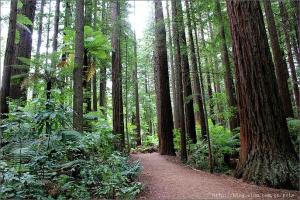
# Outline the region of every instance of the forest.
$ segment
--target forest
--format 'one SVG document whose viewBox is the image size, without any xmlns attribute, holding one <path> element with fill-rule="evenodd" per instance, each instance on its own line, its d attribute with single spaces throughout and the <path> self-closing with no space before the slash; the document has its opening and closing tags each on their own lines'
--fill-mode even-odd
<svg viewBox="0 0 300 200">
<path fill-rule="evenodd" d="M 299 199 L 300 97 L 300 0 L 108 0 L 0 0 L 0 199 L 148 199 L 153 200 L 184 199 Z"/>
</svg>

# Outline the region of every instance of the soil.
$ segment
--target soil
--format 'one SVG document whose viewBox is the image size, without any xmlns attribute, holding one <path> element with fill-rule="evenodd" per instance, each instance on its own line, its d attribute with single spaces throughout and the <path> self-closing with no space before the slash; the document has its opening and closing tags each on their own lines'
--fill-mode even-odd
<svg viewBox="0 0 300 200">
<path fill-rule="evenodd" d="M 140 154 L 132 154 L 131 157 L 135 160 L 140 160 L 143 166 L 143 169 L 139 177 L 139 181 L 145 185 L 145 189 L 138 197 L 139 200 L 184 200 L 221 199 L 254 199 L 258 200 L 273 199 L 300 199 L 300 192 L 298 191 L 277 189 L 259 186 L 252 184 L 243 182 L 242 180 L 229 176 L 221 174 L 210 174 L 209 172 L 193 169 L 188 166 L 178 163 L 174 157 L 160 155 L 157 153 L 150 153 L 144 154 L 138 153 Z"/>
</svg>

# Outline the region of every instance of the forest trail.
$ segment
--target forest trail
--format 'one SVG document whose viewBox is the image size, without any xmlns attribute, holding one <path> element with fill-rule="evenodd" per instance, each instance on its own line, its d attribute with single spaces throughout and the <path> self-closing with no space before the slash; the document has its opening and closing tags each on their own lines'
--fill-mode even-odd
<svg viewBox="0 0 300 200">
<path fill-rule="evenodd" d="M 299 199 L 300 195 L 300 192 L 295 191 L 274 189 L 265 187 L 262 187 L 246 183 L 238 179 L 228 176 L 216 174 L 211 174 L 205 171 L 195 170 L 176 162 L 173 157 L 167 156 L 162 156 L 157 153 L 149 153 L 147 154 L 132 154 L 132 158 L 135 160 L 140 160 L 143 166 L 143 170 L 140 175 L 139 180 L 141 182 L 145 185 L 145 189 L 139 197 L 138 200 L 173 200 L 178 199 L 182 200 L 203 199 Z"/>
</svg>

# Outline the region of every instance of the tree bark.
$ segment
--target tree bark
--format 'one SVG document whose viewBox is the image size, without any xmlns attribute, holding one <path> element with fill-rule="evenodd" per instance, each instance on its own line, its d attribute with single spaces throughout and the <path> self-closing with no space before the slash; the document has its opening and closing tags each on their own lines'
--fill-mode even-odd
<svg viewBox="0 0 300 200">
<path fill-rule="evenodd" d="M 182 162 L 186 162 L 187 158 L 186 143 L 186 132 L 185 125 L 184 108 L 183 89 L 182 74 L 181 57 L 180 40 L 179 36 L 178 11 L 178 0 L 171 1 L 172 13 L 172 22 L 173 41 L 174 45 L 175 61 L 175 66 L 176 72 L 175 70 L 176 78 L 176 88 L 177 107 L 179 114 L 179 126 L 178 130 L 180 133 L 180 155 Z"/>
<path fill-rule="evenodd" d="M 292 117 L 294 116 L 293 112 L 291 99 L 290 96 L 288 84 L 288 80 L 289 76 L 286 62 L 284 59 L 284 54 L 280 46 L 277 32 L 276 27 L 276 25 L 273 12 L 272 10 L 271 3 L 269 0 L 264 0 L 264 8 L 267 24 L 268 30 L 270 37 L 271 45 L 273 56 L 275 70 L 279 92 L 285 113 L 286 118 L 287 117 Z"/>
<path fill-rule="evenodd" d="M 73 88 L 74 92 L 73 97 L 73 127 L 76 131 L 83 132 L 83 85 L 82 74 L 83 70 L 82 70 L 84 62 L 84 0 L 76 0 L 76 7 L 75 30 L 76 31 L 75 38 L 75 60 L 74 58 L 75 67 L 73 71 Z"/>
<path fill-rule="evenodd" d="M 198 107 L 198 110 L 195 115 L 196 119 L 201 126 L 201 127 L 205 127 L 205 117 L 202 99 L 202 92 L 201 92 L 199 76 L 198 72 L 197 59 L 195 48 L 193 33 L 192 25 L 191 22 L 190 5 L 189 0 L 185 0 L 186 11 L 187 15 L 187 23 L 189 35 L 191 60 L 192 62 L 192 77 L 193 84 L 192 84 L 194 92 L 193 97 L 194 101 Z M 204 133 L 201 134 L 204 135 Z M 202 131 L 203 133 L 203 128 Z"/>
<path fill-rule="evenodd" d="M 212 102 L 213 90 L 212 92 L 211 79 L 210 72 L 208 67 L 206 67 L 207 72 L 206 73 L 207 88 L 207 92 L 209 100 L 208 102 L 209 112 L 210 117 L 211 115 L 211 119 L 213 123 L 214 124 L 215 124 L 214 115 L 214 106 Z M 202 26 L 200 27 L 201 39 L 205 48 L 206 45 L 205 43 L 204 32 L 203 27 Z M 205 63 L 207 66 L 208 61 L 206 57 L 205 58 Z M 207 117 L 208 118 L 208 115 L 207 113 Z M 207 121 L 209 120 L 207 119 Z M 204 85 L 203 86 L 204 88 Z"/>
<path fill-rule="evenodd" d="M 183 88 L 184 100 L 184 109 L 185 123 L 186 133 L 192 143 L 196 143 L 197 141 L 195 125 L 195 121 L 193 103 L 191 84 L 190 73 L 188 55 L 186 38 L 185 33 L 185 26 L 183 17 L 183 13 L 181 1 L 178 1 L 178 18 L 179 36 L 181 57 L 182 73 Z"/>
<path fill-rule="evenodd" d="M 92 59 L 88 54 L 88 52 L 86 48 L 85 50 L 84 61 L 83 72 L 84 78 L 83 82 L 84 94 L 84 105 L 85 103 L 84 109 L 85 107 L 84 112 L 87 113 L 92 111 L 92 101 L 91 97 L 92 95 L 91 80 L 87 80 L 87 76 L 90 68 L 91 68 L 91 59 Z M 92 26 L 92 11 L 91 13 L 92 7 L 92 1 L 90 0 L 86 1 L 85 2 L 85 8 L 84 25 L 87 26 Z"/>
<path fill-rule="evenodd" d="M 10 97 L 13 99 L 17 99 L 26 100 L 27 98 L 27 88 L 26 88 L 22 86 L 22 82 L 24 81 L 28 74 L 29 70 L 29 66 L 18 59 L 20 57 L 28 58 L 29 59 L 31 58 L 32 44 L 32 39 L 33 25 L 26 25 L 26 27 L 18 27 L 18 29 L 20 33 L 20 40 L 16 48 L 16 56 L 15 65 L 18 65 L 13 67 L 12 68 L 12 78 L 17 77 L 17 80 L 15 80 L 11 83 L 10 90 Z M 36 0 L 23 0 L 23 6 L 21 12 L 24 15 L 30 19 L 33 24 L 34 22 L 35 13 L 36 7 Z"/>
<path fill-rule="evenodd" d="M 42 38 L 43 22 L 44 12 L 45 0 L 42 0 L 40 6 L 39 20 L 38 33 L 37 45 L 36 56 L 38 59 L 40 56 L 40 50 L 42 42 Z"/>
<path fill-rule="evenodd" d="M 53 41 L 52 45 L 53 53 L 56 52 L 57 52 L 58 44 L 59 19 L 60 13 L 60 0 L 56 0 L 56 4 L 54 20 L 54 24 Z M 48 78 L 47 82 L 46 91 L 47 101 L 50 101 L 51 97 L 52 83 L 52 78 L 50 73 L 49 72 L 45 72 L 48 73 L 47 80 Z M 53 58 L 51 61 L 51 68 L 54 69 L 56 65 L 56 62 Z"/>
<path fill-rule="evenodd" d="M 97 97 L 97 74 L 95 70 L 95 73 L 92 78 L 92 101 L 93 99 L 92 103 L 93 111 L 96 112 L 97 110 L 97 100 L 98 102 Z M 93 5 L 93 27 L 95 31 L 97 27 L 97 20 L 96 22 L 97 16 L 97 2 L 98 4 L 97 0 L 94 0 L 92 1 Z M 95 66 L 96 66 L 95 58 L 93 58 L 92 65 Z"/>
<path fill-rule="evenodd" d="M 272 187 L 297 188 L 298 180 L 297 174 L 298 164 L 298 159 L 289 135 L 287 124 L 280 99 L 270 50 L 264 24 L 263 17 L 259 1 L 239 1 L 227 0 L 227 7 L 228 13 L 230 20 L 230 25 L 233 43 L 233 47 L 235 68 L 235 74 L 237 81 L 238 106 L 240 113 L 240 140 L 241 142 L 239 163 L 236 172 L 236 177 L 241 177 L 247 181 L 252 181 L 258 184 L 267 185 Z"/>
<path fill-rule="evenodd" d="M 216 6 L 216 13 L 219 23 L 220 34 L 221 40 L 221 47 L 222 47 L 221 51 L 222 59 L 222 63 L 225 68 L 225 76 L 224 78 L 226 94 L 228 99 L 228 106 L 236 108 L 237 106 L 236 97 L 234 84 L 232 74 L 231 68 L 228 51 L 226 40 L 225 31 L 225 27 L 221 10 L 221 5 L 220 0 L 215 0 Z M 239 126 L 239 119 L 238 112 L 235 112 L 233 116 L 229 119 L 229 124 L 230 130 L 233 130 Z"/>
<path fill-rule="evenodd" d="M 128 39 L 126 35 L 125 36 L 125 115 L 125 132 L 127 143 L 127 152 L 130 153 L 131 146 L 130 143 L 129 133 L 128 124 Z"/>
<path fill-rule="evenodd" d="M 288 18 L 288 14 L 285 6 L 282 0 L 279 0 L 280 15 L 282 19 L 283 30 L 285 38 L 285 42 L 287 50 L 288 59 L 289 65 L 291 71 L 293 88 L 296 106 L 297 106 L 297 113 L 299 119 L 300 117 L 300 95 L 297 77 L 294 60 L 293 59 L 292 48 L 291 39 L 289 34 L 291 31 L 290 23 L 289 22 Z"/>
<path fill-rule="evenodd" d="M 119 0 L 111 0 L 112 16 L 113 25 L 112 32 L 112 50 L 113 48 L 112 55 L 112 90 L 113 112 L 113 132 L 119 137 L 115 142 L 115 146 L 117 150 L 122 151 L 124 148 L 125 143 L 124 132 L 123 110 L 122 89 L 122 67 L 121 63 L 120 40 L 120 4 Z"/>
<path fill-rule="evenodd" d="M 135 104 L 135 108 L 136 116 L 135 120 L 136 130 L 136 145 L 139 146 L 142 144 L 141 141 L 141 132 L 140 117 L 140 113 L 139 98 L 138 81 L 138 77 L 137 73 L 138 69 L 137 58 L 137 44 L 136 35 L 134 32 L 134 62 L 135 60 L 134 65 L 134 88 Z"/>
<path fill-rule="evenodd" d="M 14 63 L 15 54 L 15 43 L 16 31 L 17 11 L 17 6 L 18 0 L 11 0 L 10 10 L 9 21 L 8 34 L 5 53 L 4 62 L 4 67 L 3 71 L 2 84 L 0 96 L 0 118 L 4 118 L 6 116 L 2 116 L 9 112 L 9 107 L 7 99 L 9 96 L 10 86 L 11 72 L 11 68 Z"/>
<path fill-rule="evenodd" d="M 160 136 L 160 141 L 159 148 L 160 154 L 165 155 L 175 155 L 173 140 L 173 120 L 171 103 L 169 82 L 168 67 L 167 47 L 166 36 L 166 31 L 164 22 L 163 9 L 161 0 L 155 0 L 155 56 L 156 74 L 157 90 L 156 88 L 158 112 L 157 114 L 158 122 L 158 133 Z"/>
<path fill-rule="evenodd" d="M 43 24 L 44 12 L 45 0 L 42 0 L 40 4 L 40 11 L 38 19 L 39 23 L 38 21 L 38 35 L 37 44 L 36 57 L 39 61 L 40 55 L 40 51 L 42 43 Z M 33 87 L 33 98 L 37 97 L 36 96 L 36 91 L 37 89 L 35 85 Z M 35 72 L 37 73 L 39 69 L 38 69 L 37 65 L 35 68 Z"/>
<path fill-rule="evenodd" d="M 200 95 L 203 106 L 203 116 L 201 116 L 201 131 L 202 139 L 206 139 L 207 138 L 208 128 L 207 123 L 208 125 L 207 119 L 208 121 L 206 109 L 206 105 L 204 95 L 205 94 L 203 76 L 201 66 L 200 51 L 198 39 L 197 25 L 196 24 L 195 17 L 192 11 L 193 19 L 193 27 L 195 34 L 195 41 L 197 53 L 198 68 L 199 74 L 200 85 L 200 89 L 201 95 Z M 191 8 L 195 8 L 193 6 L 193 1 L 191 1 Z"/>
<path fill-rule="evenodd" d="M 136 145 L 139 146 L 142 144 L 141 137 L 141 131 L 140 118 L 140 114 L 139 95 L 139 90 L 138 85 L 139 87 L 138 78 L 138 66 L 137 47 L 137 42 L 136 35 L 136 31 L 134 28 L 134 68 L 133 73 L 134 83 L 134 87 L 135 105 L 135 111 L 136 119 L 135 117 L 136 135 Z M 134 16 L 135 14 L 135 8 L 136 10 L 135 0 L 134 1 Z"/>
<path fill-rule="evenodd" d="M 175 109 L 179 106 L 177 106 L 177 102 L 176 93 L 177 93 L 176 88 L 176 77 L 174 65 L 174 57 L 173 46 L 171 28 L 171 20 L 169 8 L 169 0 L 166 1 L 167 20 L 168 33 L 168 39 L 169 51 L 171 74 L 171 80 L 172 92 L 173 108 L 174 128 L 178 129 L 179 127 L 179 120 L 178 122 L 179 114 L 178 109 Z"/>
<path fill-rule="evenodd" d="M 100 109 L 103 115 L 106 115 L 106 79 L 106 64 L 102 65 L 100 69 L 99 86 L 99 103 Z M 106 8 L 106 1 L 104 0 L 102 2 L 102 20 L 103 22 L 107 21 Z M 106 34 L 106 27 L 105 22 L 102 29 L 103 34 Z"/>
</svg>

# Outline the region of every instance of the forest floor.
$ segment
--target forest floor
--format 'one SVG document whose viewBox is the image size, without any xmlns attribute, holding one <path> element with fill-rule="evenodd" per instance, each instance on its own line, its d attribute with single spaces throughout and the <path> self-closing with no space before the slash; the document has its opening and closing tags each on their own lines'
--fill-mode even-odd
<svg viewBox="0 0 300 200">
<path fill-rule="evenodd" d="M 174 157 L 166 156 L 162 156 L 157 153 L 149 153 L 147 154 L 132 154 L 132 158 L 135 160 L 140 160 L 143 166 L 143 170 L 139 177 L 139 181 L 145 185 L 145 189 L 138 197 L 139 200 L 173 200 L 178 199 L 182 200 L 203 199 L 281 199 L 300 199 L 300 191 L 283 190 L 275 189 L 253 185 L 242 181 L 233 177 L 220 174 L 211 174 L 207 172 L 199 170 L 195 170 L 185 165 L 179 163 Z"/>
</svg>

